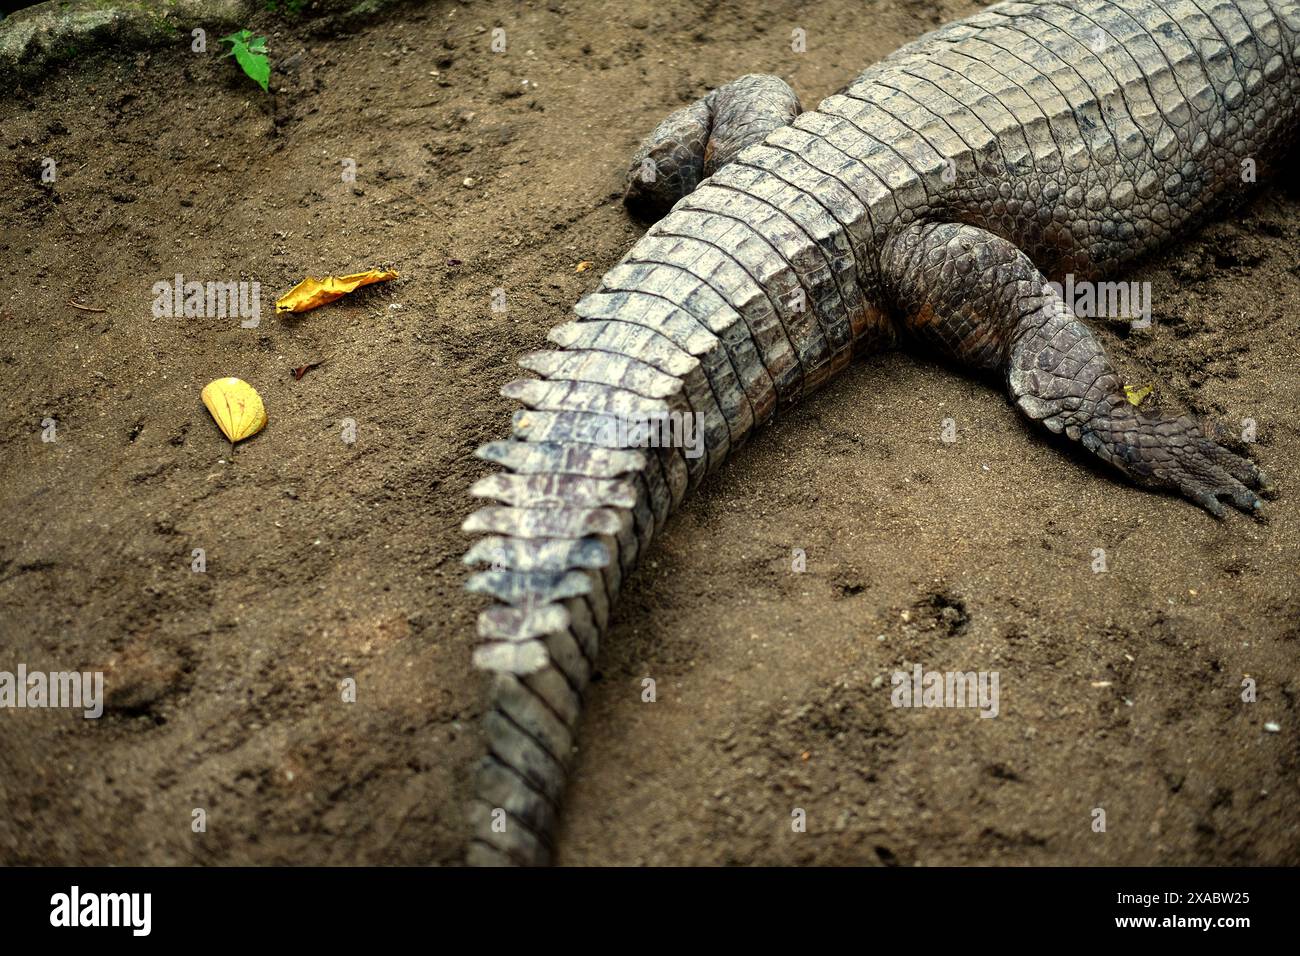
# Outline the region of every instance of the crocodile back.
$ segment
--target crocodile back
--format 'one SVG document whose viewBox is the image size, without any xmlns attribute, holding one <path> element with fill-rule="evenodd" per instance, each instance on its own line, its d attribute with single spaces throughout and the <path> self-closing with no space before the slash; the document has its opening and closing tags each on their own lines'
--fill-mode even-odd
<svg viewBox="0 0 1300 956">
<path fill-rule="evenodd" d="M 1300 4 L 1292 0 L 1079 0 L 1073 3 L 1005 3 L 922 38 L 869 69 L 847 89 L 823 102 L 808 124 L 843 143 L 855 130 L 866 139 L 851 147 L 871 177 L 887 182 L 897 218 L 885 207 L 876 218 L 888 227 L 896 219 L 954 220 L 980 226 L 1021 246 L 1051 277 L 1070 272 L 1089 277 L 1111 274 L 1156 248 L 1226 199 L 1242 196 L 1293 141 L 1300 118 Z"/>
</svg>

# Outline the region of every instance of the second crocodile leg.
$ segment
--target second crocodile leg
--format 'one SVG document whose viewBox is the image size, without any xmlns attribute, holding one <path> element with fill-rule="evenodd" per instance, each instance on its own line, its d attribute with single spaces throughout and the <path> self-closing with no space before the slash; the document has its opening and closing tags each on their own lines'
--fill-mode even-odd
<svg viewBox="0 0 1300 956">
<path fill-rule="evenodd" d="M 647 222 L 661 218 L 678 200 L 694 191 L 701 181 L 730 162 L 743 148 L 761 142 L 774 130 L 791 122 L 803 110 L 796 94 L 784 81 L 772 75 L 748 74 L 726 84 L 665 118 L 638 148 L 629 167 L 624 202 L 629 211 Z"/>
<path fill-rule="evenodd" d="M 1248 513 L 1262 507 L 1256 491 L 1268 488 L 1266 476 L 1252 463 L 1207 438 L 1195 417 L 1147 412 L 1128 402 L 1120 379 L 1091 330 L 1077 318 L 1030 259 L 1012 243 L 977 227 L 953 223 L 910 225 L 884 244 L 881 262 L 883 280 L 907 331 L 968 365 L 1003 372 L 1011 400 L 1025 416 L 1071 438 L 1143 486 L 1177 492 L 1219 517 L 1224 513 L 1221 496 Z"/>
</svg>

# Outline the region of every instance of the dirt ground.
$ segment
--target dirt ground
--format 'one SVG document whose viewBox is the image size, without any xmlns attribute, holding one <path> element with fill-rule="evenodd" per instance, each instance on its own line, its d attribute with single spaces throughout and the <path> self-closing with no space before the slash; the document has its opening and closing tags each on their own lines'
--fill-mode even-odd
<svg viewBox="0 0 1300 956">
<path fill-rule="evenodd" d="M 462 592 L 468 486 L 488 469 L 471 451 L 507 431 L 512 405 L 496 391 L 639 235 L 617 198 L 632 147 L 666 112 L 742 72 L 773 72 L 789 79 L 810 107 L 903 42 L 979 6 L 966 0 L 586 4 L 496 2 L 405 7 L 351 36 L 318 36 L 292 19 L 260 19 L 276 69 L 266 96 L 225 59 L 178 49 L 91 57 L 0 101 L 0 381 L 0 670 L 104 670 L 109 698 L 100 721 L 50 709 L 0 712 L 0 862 L 114 864 L 456 864 L 461 858 L 483 683 L 469 664 L 479 600 Z M 1133 277 L 1153 282 L 1154 329 L 1105 333 L 1130 378 L 1209 417 L 1256 422 L 1255 456 L 1279 484 L 1266 521 L 1213 519 L 1186 502 L 1133 489 L 1021 421 L 997 388 L 906 351 L 866 360 L 760 434 L 683 509 L 626 589 L 589 701 L 558 851 L 561 864 L 1300 864 L 1297 642 L 1300 637 L 1300 193 L 1264 192 Z M 892 708 L 890 673 L 918 662 L 931 670 L 998 670 L 1001 714 Z M 229 319 L 154 318 L 152 285 L 178 273 L 202 281 L 259 280 L 265 306 L 257 329 Z M 198 398 L 204 383 L 238 374 L 261 390 L 271 423 L 232 455 Z M 294 319 L 272 315 L 272 301 L 308 273 L 340 273 L 391 264 L 403 278 Z M 43 158 L 56 159 L 57 182 L 41 186 Z M 807 30 L 807 53 L 790 52 L 793 28 Z M 505 28 L 506 53 L 491 52 L 492 27 Z M 1258 702 L 1241 701 L 1244 677 L 1257 681 Z M 943 418 L 956 421 L 958 441 L 940 441 Z M 642 702 L 642 678 L 656 680 L 657 702 Z M 807 572 L 791 571 L 793 548 L 807 551 Z M 807 812 L 807 833 L 791 831 L 795 807 Z M 339 682 L 351 677 L 358 699 L 342 702 Z M 324 360 L 298 381 L 290 369 Z"/>
</svg>

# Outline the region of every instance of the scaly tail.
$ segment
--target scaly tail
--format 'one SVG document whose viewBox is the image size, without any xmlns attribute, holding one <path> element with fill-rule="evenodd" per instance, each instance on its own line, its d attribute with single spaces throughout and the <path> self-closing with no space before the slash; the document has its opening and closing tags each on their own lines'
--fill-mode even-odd
<svg viewBox="0 0 1300 956">
<path fill-rule="evenodd" d="M 508 384 L 502 393 L 527 407 L 514 415 L 512 440 L 489 443 L 477 453 L 506 470 L 478 481 L 471 493 L 495 502 L 470 515 L 464 530 L 485 535 L 466 554 L 466 563 L 489 566 L 471 577 L 467 587 L 495 600 L 479 617 L 475 666 L 491 672 L 490 702 L 484 723 L 489 752 L 480 765 L 470 812 L 474 831 L 467 859 L 472 864 L 545 864 L 553 857 L 553 837 L 583 699 L 618 590 L 671 512 L 775 407 L 774 378 L 783 389 L 797 386 L 794 357 L 774 312 L 751 319 L 758 332 L 713 289 L 658 246 L 683 246 L 687 239 L 642 243 L 642 255 L 610 270 L 601 288 L 577 303 L 577 320 L 553 329 L 549 337 L 564 350 L 526 354 L 520 364 L 541 377 Z M 695 188 L 705 169 L 712 170 L 798 113 L 798 101 L 786 85 L 772 78 L 747 77 L 716 91 L 686 111 L 696 118 L 696 141 L 681 148 L 671 146 L 682 122 L 676 113 L 648 138 L 635 161 L 630 203 L 660 212 Z M 709 268 L 725 289 L 748 282 L 739 266 L 692 252 L 693 269 Z M 768 299 L 751 293 L 754 311 Z"/>
<path fill-rule="evenodd" d="M 656 532 L 707 466 L 684 445 L 634 450 L 619 446 L 637 441 L 628 424 L 691 420 L 690 390 L 706 386 L 699 362 L 644 326 L 614 321 L 578 321 L 553 329 L 550 337 L 571 350 L 526 354 L 520 364 L 544 377 L 513 382 L 502 393 L 529 406 L 514 416 L 514 440 L 484 445 L 478 455 L 509 470 L 483 479 L 471 489 L 473 494 L 501 502 L 473 513 L 464 530 L 490 534 L 476 543 L 464 560 L 492 567 L 471 577 L 469 588 L 499 601 L 480 615 L 476 665 L 493 673 L 492 706 L 484 722 L 490 750 L 480 770 L 473 811 L 475 835 L 470 862 L 544 864 L 553 850 L 550 841 L 571 755 L 581 702 L 617 592 Z"/>
</svg>

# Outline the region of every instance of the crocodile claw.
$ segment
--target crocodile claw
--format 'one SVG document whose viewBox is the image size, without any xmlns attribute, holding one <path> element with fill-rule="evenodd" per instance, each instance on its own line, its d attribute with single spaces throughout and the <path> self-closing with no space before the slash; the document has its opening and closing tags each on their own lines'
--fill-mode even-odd
<svg viewBox="0 0 1300 956">
<path fill-rule="evenodd" d="M 1098 431 L 1110 433 L 1101 438 L 1110 458 L 1140 484 L 1173 490 L 1220 518 L 1227 513 L 1222 498 L 1246 514 L 1261 515 L 1265 504 L 1257 492 L 1268 494 L 1274 488 L 1266 475 L 1250 460 L 1231 451 L 1205 435 L 1197 420 L 1189 416 L 1139 415 L 1111 420 Z"/>
</svg>

